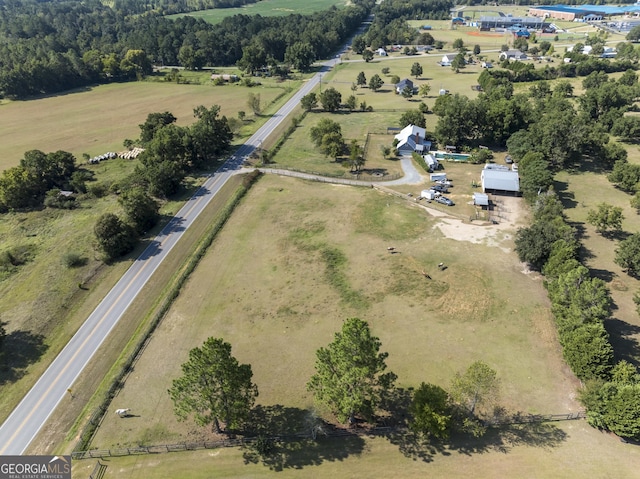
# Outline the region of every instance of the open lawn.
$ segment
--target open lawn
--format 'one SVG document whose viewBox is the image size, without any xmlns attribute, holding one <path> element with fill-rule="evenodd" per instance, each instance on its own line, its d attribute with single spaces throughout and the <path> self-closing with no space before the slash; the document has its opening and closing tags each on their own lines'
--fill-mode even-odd
<svg viewBox="0 0 640 479">
<path fill-rule="evenodd" d="M 635 477 L 640 454 L 636 446 L 624 444 L 608 435 L 597 432 L 582 421 L 572 421 L 511 429 L 500 434 L 492 433 L 482 440 L 463 442 L 451 448 L 428 448 L 416 454 L 407 451 L 403 454 L 399 446 L 387 438 L 368 438 L 352 437 L 329 440 L 322 439 L 299 449 L 295 443 L 274 454 L 268 466 L 245 461 L 245 451 L 235 448 L 181 452 L 166 454 L 107 458 L 101 461 L 106 467 L 104 478 L 155 479 L 249 478 L 347 478 L 396 477 L 421 479 L 425 477 L 450 478 L 544 478 L 573 479 L 577 477 L 587 477 L 595 479 Z M 88 477 L 96 464 L 96 460 L 74 461 L 73 477 Z"/>
<path fill-rule="evenodd" d="M 212 24 L 219 23 L 225 18 L 236 15 L 260 15 L 264 17 L 275 16 L 284 16 L 292 14 L 308 15 L 320 11 L 326 10 L 335 5 L 339 7 L 346 4 L 345 0 L 307 0 L 303 2 L 291 2 L 291 0 L 262 0 L 254 3 L 235 8 L 222 8 L 205 10 L 183 14 L 170 15 L 168 18 L 178 18 L 184 16 L 192 16 L 196 18 L 200 18 Z"/>
<path fill-rule="evenodd" d="M 141 444 L 164 444 L 209 437 L 210 429 L 176 421 L 166 392 L 192 347 L 200 346 L 208 336 L 221 337 L 232 344 L 235 357 L 253 366 L 254 380 L 260 389 L 259 403 L 265 407 L 280 405 L 286 407 L 285 423 L 314 405 L 305 385 L 313 370 L 316 349 L 328 343 L 345 318 L 355 316 L 367 320 L 389 354 L 388 367 L 398 374 L 400 387 L 415 387 L 423 380 L 447 387 L 454 373 L 480 358 L 496 369 L 501 380 L 500 404 L 512 412 L 555 413 L 579 410 L 574 398 L 576 382 L 562 362 L 544 290 L 538 276 L 526 274 L 511 249 L 514 226 L 501 228 L 464 225 L 456 219 L 436 219 L 411 203 L 367 189 L 321 184 L 267 175 L 256 184 L 203 259 L 110 407 L 132 407 L 134 416 L 124 420 L 107 413 L 92 446 L 99 449 Z M 377 464 L 392 456 L 395 469 L 423 466 L 399 455 L 396 447 L 377 440 L 360 447 L 360 456 Z M 571 441 L 554 426 L 537 439 L 535 447 L 519 450 L 527 459 L 515 468 L 537 462 L 531 456 Z M 509 456 L 480 447 L 486 454 L 453 454 L 471 469 L 488 460 L 480 477 L 495 477 L 487 464 L 500 460 L 506 469 Z M 338 275 L 328 277 L 325 251 L 334 251 L 345 259 Z M 238 468 L 243 464 L 234 451 L 203 452 L 204 457 L 232 454 Z M 436 452 L 434 457 L 456 467 L 448 452 Z M 388 254 L 386 246 L 394 244 L 399 254 Z M 445 271 L 437 271 L 439 261 L 449 266 Z M 571 423 L 568 428 L 585 428 L 584 423 Z M 484 240 L 473 242 L 475 234 L 486 235 Z M 365 451 L 386 449 L 380 456 Z M 433 279 L 426 279 L 421 271 L 427 271 Z"/>
<path fill-rule="evenodd" d="M 248 128 L 253 128 L 264 119 L 253 122 L 254 117 L 247 105 L 247 95 L 249 91 L 259 94 L 266 113 L 272 112 L 274 99 L 279 98 L 278 104 L 285 99 L 280 97 L 291 85 L 269 82 L 262 86 L 250 89 L 237 85 L 179 85 L 174 83 L 140 82 L 131 82 L 96 86 L 85 91 L 75 91 L 38 99 L 11 102 L 0 105 L 0 128 L 3 140 L 0 144 L 0 170 L 17 165 L 25 151 L 37 149 L 47 152 L 59 150 L 70 151 L 80 160 L 85 152 L 92 156 L 111 151 L 122 151 L 124 138 L 136 139 L 139 135 L 139 124 L 143 123 L 149 113 L 169 111 L 177 117 L 179 125 L 187 125 L 193 122 L 193 109 L 200 105 L 211 106 L 215 104 L 221 105 L 221 115 L 236 116 L 239 110 L 247 111 Z"/>
</svg>

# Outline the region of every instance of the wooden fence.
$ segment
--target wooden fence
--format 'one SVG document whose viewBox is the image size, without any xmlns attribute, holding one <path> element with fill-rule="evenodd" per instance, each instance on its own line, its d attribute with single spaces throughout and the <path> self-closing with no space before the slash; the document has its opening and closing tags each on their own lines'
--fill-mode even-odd
<svg viewBox="0 0 640 479">
<path fill-rule="evenodd" d="M 72 458 L 76 460 L 137 455 L 154 454 L 205 449 L 214 449 L 226 447 L 237 447 L 251 444 L 258 439 L 254 437 L 250 438 L 232 438 L 216 441 L 207 441 L 187 442 L 172 444 L 145 446 L 111 449 L 98 449 L 83 451 L 76 451 L 72 453 Z M 516 413 L 507 417 L 485 422 L 486 427 L 496 427 L 519 424 L 529 424 L 582 419 L 586 417 L 585 411 L 574 412 L 559 414 L 537 415 Z M 371 428 L 336 429 L 327 432 L 323 435 L 332 438 L 360 436 L 383 436 L 392 432 L 407 432 L 406 428 L 400 427 L 377 427 Z M 301 441 L 311 439 L 311 434 L 294 434 L 296 435 L 274 436 L 268 437 L 274 441 Z M 98 479 L 102 476 L 92 475 L 89 479 Z"/>
</svg>

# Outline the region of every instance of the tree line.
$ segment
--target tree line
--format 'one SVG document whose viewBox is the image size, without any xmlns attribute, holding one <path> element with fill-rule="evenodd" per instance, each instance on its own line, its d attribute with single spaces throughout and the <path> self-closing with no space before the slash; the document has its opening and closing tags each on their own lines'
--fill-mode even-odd
<svg viewBox="0 0 640 479">
<path fill-rule="evenodd" d="M 187 16 L 172 21 L 153 11 L 132 15 L 113 9 L 97 0 L 78 2 L 67 0 L 59 1 L 14 0 L 0 7 L 0 73 L 0 97 L 23 98 L 38 94 L 56 92 L 93 83 L 135 79 L 151 73 L 153 65 L 180 65 L 190 69 L 197 69 L 207 66 L 229 66 L 240 62 L 242 68 L 252 72 L 285 61 L 304 66 L 319 58 L 325 58 L 334 52 L 365 19 L 373 7 L 373 0 L 356 0 L 349 8 L 333 9 L 308 15 L 292 15 L 280 17 L 269 17 L 238 15 L 230 17 L 215 25 Z"/>
<path fill-rule="evenodd" d="M 159 201 L 178 192 L 186 175 L 210 166 L 226 153 L 233 137 L 226 116 L 219 117 L 220 106 L 214 104 L 210 109 L 200 105 L 194 109 L 194 115 L 197 119 L 190 127 L 180 127 L 174 124 L 177 119 L 169 112 L 149 114 L 145 123 L 140 125 L 141 133 L 138 143 L 145 148 L 132 175 L 117 184 L 111 186 L 111 190 L 119 193 L 119 201 L 125 213 L 124 219 L 113 213 L 106 213 L 97 219 L 94 230 L 98 245 L 106 260 L 110 261 L 130 252 L 135 248 L 138 238 L 155 225 L 159 219 Z"/>
<path fill-rule="evenodd" d="M 496 402 L 499 392 L 499 380 L 495 371 L 481 361 L 474 362 L 470 367 L 454 376 L 449 392 L 435 384 L 423 383 L 410 395 L 408 410 L 393 400 L 397 376 L 387 369 L 386 360 L 389 354 L 381 351 L 382 344 L 379 338 L 373 335 L 367 322 L 356 317 L 346 320 L 332 342 L 316 351 L 315 371 L 306 385 L 319 403 L 326 407 L 340 422 L 351 426 L 363 421 L 373 424 L 382 416 L 410 414 L 408 425 L 413 432 L 427 440 L 447 440 L 452 431 L 460 431 L 478 436 L 485 432 L 484 420 L 490 415 L 488 406 Z M 208 338 L 201 347 L 190 350 L 188 361 L 181 365 L 182 375 L 173 380 L 168 392 L 174 406 L 174 411 L 179 420 L 191 418 L 200 426 L 211 425 L 216 432 L 228 432 L 250 429 L 250 413 L 259 392 L 250 365 L 239 363 L 231 353 L 231 345 L 220 338 Z"/>
<path fill-rule="evenodd" d="M 612 303 L 605 282 L 601 279 L 590 277 L 588 269 L 580 263 L 578 254 L 579 246 L 574 228 L 567 223 L 561 202 L 554 193 L 550 192 L 536 197 L 534 205 L 534 221 L 529 227 L 520 229 L 516 236 L 516 250 L 521 260 L 530 264 L 543 273 L 565 360 L 584 386 L 579 393 L 580 400 L 587 410 L 587 421 L 594 427 L 609 430 L 624 438 L 640 440 L 640 376 L 636 367 L 624 360 L 615 362 L 613 348 L 603 322 L 610 317 Z"/>
</svg>

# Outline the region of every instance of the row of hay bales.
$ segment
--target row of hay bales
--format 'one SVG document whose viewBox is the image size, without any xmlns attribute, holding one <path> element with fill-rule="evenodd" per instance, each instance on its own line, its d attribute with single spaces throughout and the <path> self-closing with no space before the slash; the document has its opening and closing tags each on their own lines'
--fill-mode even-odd
<svg viewBox="0 0 640 479">
<path fill-rule="evenodd" d="M 104 160 L 113 159 L 119 157 L 125 159 L 134 159 L 138 157 L 144 150 L 144 148 L 134 147 L 133 149 L 124 151 L 117 153 L 113 152 L 109 152 L 90 158 L 88 161 L 89 164 L 97 164 Z"/>
</svg>

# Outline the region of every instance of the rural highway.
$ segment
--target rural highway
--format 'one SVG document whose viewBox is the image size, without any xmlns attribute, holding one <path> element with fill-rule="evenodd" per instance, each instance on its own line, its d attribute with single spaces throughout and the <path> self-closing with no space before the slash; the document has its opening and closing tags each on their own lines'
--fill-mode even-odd
<svg viewBox="0 0 640 479">
<path fill-rule="evenodd" d="M 23 453 L 62 400 L 70 394 L 69 390 L 84 368 L 164 259 L 201 212 L 235 172 L 240 169 L 244 160 L 269 137 L 274 130 L 299 103 L 302 97 L 313 90 L 319 84 L 323 73 L 329 70 L 340 60 L 336 58 L 324 63 L 320 71 L 304 84 L 302 88 L 227 160 L 216 172 L 209 176 L 202 186 L 186 203 L 137 259 L 89 317 L 7 419 L 0 427 L 0 455 L 19 455 Z"/>
</svg>

